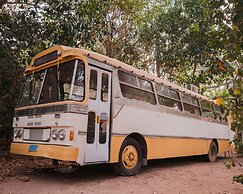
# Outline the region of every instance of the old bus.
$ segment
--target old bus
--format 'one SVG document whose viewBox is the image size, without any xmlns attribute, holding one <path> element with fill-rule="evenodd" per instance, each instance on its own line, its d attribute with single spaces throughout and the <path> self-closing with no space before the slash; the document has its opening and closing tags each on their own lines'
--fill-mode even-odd
<svg viewBox="0 0 243 194">
<path fill-rule="evenodd" d="M 16 109 L 13 123 L 14 131 L 13 141 L 11 145 L 11 153 L 50 158 L 54 160 L 74 161 L 81 165 L 101 163 L 113 163 L 115 170 L 122 175 L 133 175 L 137 173 L 142 165 L 146 165 L 147 160 L 163 158 L 198 155 L 205 155 L 211 163 L 216 160 L 217 154 L 231 149 L 230 142 L 232 133 L 226 122 L 221 117 L 220 108 L 209 99 L 199 94 L 184 88 L 106 56 L 82 49 L 59 46 L 55 46 L 36 55 L 32 60 L 31 64 L 25 68 L 26 82 Z"/>
</svg>

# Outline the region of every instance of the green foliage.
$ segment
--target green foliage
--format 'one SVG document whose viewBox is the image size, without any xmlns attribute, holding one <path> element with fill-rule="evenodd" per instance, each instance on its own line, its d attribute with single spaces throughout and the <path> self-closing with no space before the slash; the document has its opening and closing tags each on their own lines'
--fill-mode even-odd
<svg viewBox="0 0 243 194">
<path fill-rule="evenodd" d="M 136 41 L 134 41 L 136 35 L 134 31 L 136 19 L 147 2 L 142 0 L 110 1 L 112 0 L 98 1 L 100 0 L 74 1 L 55 0 L 53 1 L 30 0 L 26 1 L 2 1 L 0 4 L 0 56 L 1 60 L 0 77 L 0 136 L 10 139 L 11 135 L 11 128 L 14 108 L 24 80 L 23 76 L 23 72 L 25 65 L 30 63 L 30 59 L 39 52 L 53 45 L 60 44 L 70 46 L 81 47 L 91 49 L 122 60 L 131 64 L 135 61 L 139 60 L 135 47 Z"/>
<path fill-rule="evenodd" d="M 234 43 L 234 28 L 231 28 L 234 11 L 233 6 L 224 1 L 197 0 L 193 1 L 189 0 L 178 0 L 176 1 L 172 1 L 162 2 L 160 6 L 156 3 L 153 14 L 149 12 L 147 13 L 153 17 L 145 15 L 140 36 L 146 48 L 146 53 L 150 53 L 153 58 L 151 61 L 154 70 L 158 76 L 166 77 L 178 83 L 192 83 L 199 86 L 204 85 L 218 84 L 227 76 L 225 73 L 219 72 L 215 64 L 215 58 L 220 55 L 222 55 L 227 59 L 235 53 L 231 48 Z M 240 56 L 239 51 L 237 56 Z"/>
</svg>

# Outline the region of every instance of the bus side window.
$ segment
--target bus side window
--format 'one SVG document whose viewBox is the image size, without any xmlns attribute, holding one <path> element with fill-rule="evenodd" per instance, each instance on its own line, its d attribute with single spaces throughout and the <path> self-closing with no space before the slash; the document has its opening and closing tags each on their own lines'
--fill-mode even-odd
<svg viewBox="0 0 243 194">
<path fill-rule="evenodd" d="M 95 112 L 89 112 L 88 115 L 88 119 L 87 134 L 87 140 L 86 140 L 88 144 L 93 144 L 95 139 L 95 128 L 96 116 Z"/>
<path fill-rule="evenodd" d="M 107 125 L 108 123 L 108 118 L 106 113 L 101 113 L 100 116 L 100 120 L 99 135 L 99 143 L 104 144 L 106 143 Z"/>
<path fill-rule="evenodd" d="M 189 104 L 183 103 L 184 107 L 184 110 L 187 112 L 191 112 L 189 113 L 200 115 L 200 108 L 199 107 L 195 107 L 195 106 Z"/>
<path fill-rule="evenodd" d="M 152 93 L 142 90 L 120 83 L 121 91 L 123 96 L 128 98 L 133 99 L 144 102 L 152 104 L 156 104 L 155 96 L 154 93 Z"/>
<path fill-rule="evenodd" d="M 155 95 L 153 91 L 152 83 L 150 81 L 139 78 L 133 75 L 131 75 L 125 72 L 119 71 L 118 72 L 118 76 L 119 78 L 121 91 L 123 96 L 127 98 L 133 99 L 144 102 L 152 104 L 156 104 L 156 100 Z"/>
<path fill-rule="evenodd" d="M 182 93 L 181 95 L 184 108 L 184 111 L 189 112 L 193 114 L 201 115 L 199 103 L 198 99 L 195 98 L 189 95 L 185 94 Z"/>
<path fill-rule="evenodd" d="M 202 111 L 202 116 L 212 118 L 216 117 L 215 116 L 213 110 L 212 104 L 210 102 L 203 100 L 205 101 L 201 101 Z"/>
<path fill-rule="evenodd" d="M 97 71 L 92 69 L 91 68 L 90 75 L 89 90 L 89 98 L 95 100 L 96 100 L 97 96 Z"/>
<path fill-rule="evenodd" d="M 120 82 L 124 82 L 125 83 L 133 86 L 138 87 L 138 82 L 136 76 L 126 73 L 122 71 L 118 71 L 118 75 Z"/>
<path fill-rule="evenodd" d="M 170 89 L 162 85 L 156 84 L 156 89 L 158 97 L 159 103 L 161 105 L 167 106 L 172 108 L 176 110 L 180 110 L 181 112 L 182 108 L 180 99 L 179 94 L 177 91 Z"/>
<path fill-rule="evenodd" d="M 213 104 L 215 116 L 215 120 L 222 121 L 222 114 L 221 110 L 219 106 L 215 104 Z"/>
<path fill-rule="evenodd" d="M 153 90 L 152 83 L 149 81 L 139 78 L 138 79 L 139 87 L 144 90 L 146 90 L 152 92 L 153 92 Z"/>
</svg>

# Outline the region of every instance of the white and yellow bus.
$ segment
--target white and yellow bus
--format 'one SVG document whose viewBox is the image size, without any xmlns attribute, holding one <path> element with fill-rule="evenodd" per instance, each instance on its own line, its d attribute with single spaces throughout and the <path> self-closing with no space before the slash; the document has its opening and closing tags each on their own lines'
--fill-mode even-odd
<svg viewBox="0 0 243 194">
<path fill-rule="evenodd" d="M 163 158 L 198 155 L 206 155 L 209 161 L 213 162 L 217 159 L 217 154 L 231 149 L 232 132 L 226 122 L 221 119 L 220 108 L 206 97 L 123 63 L 117 60 L 86 50 L 61 46 L 55 46 L 40 53 L 33 58 L 31 64 L 25 68 L 26 82 L 16 109 L 13 123 L 14 135 L 10 153 L 50 158 L 56 160 L 74 161 L 81 165 L 104 163 L 113 163 L 115 170 L 122 175 L 134 175 L 139 171 L 142 165 L 146 165 L 147 160 Z"/>
</svg>

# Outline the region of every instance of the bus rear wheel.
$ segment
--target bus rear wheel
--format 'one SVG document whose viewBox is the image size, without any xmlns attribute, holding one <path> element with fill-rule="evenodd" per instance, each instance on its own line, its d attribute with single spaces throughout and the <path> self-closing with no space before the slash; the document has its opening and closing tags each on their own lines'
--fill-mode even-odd
<svg viewBox="0 0 243 194">
<path fill-rule="evenodd" d="M 129 137 L 125 139 L 121 147 L 119 154 L 119 162 L 113 165 L 115 172 L 116 172 L 121 175 L 126 176 L 131 176 L 137 174 L 141 167 L 142 163 L 142 151 L 139 144 L 134 138 Z"/>
<path fill-rule="evenodd" d="M 207 156 L 207 160 L 210 162 L 214 162 L 218 159 L 217 158 L 218 149 L 215 141 L 212 141 L 210 145 L 208 155 Z"/>
</svg>

